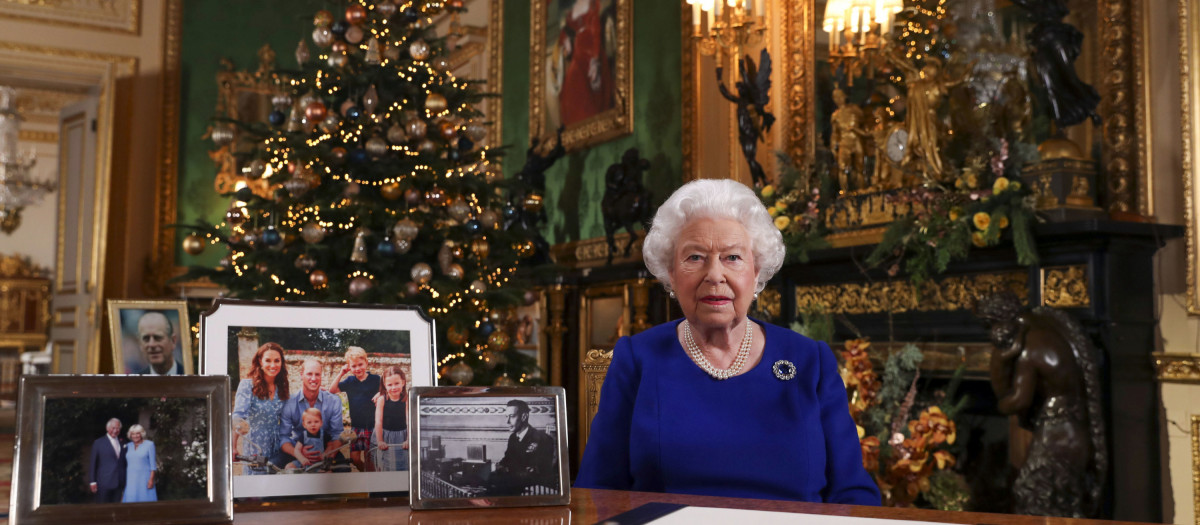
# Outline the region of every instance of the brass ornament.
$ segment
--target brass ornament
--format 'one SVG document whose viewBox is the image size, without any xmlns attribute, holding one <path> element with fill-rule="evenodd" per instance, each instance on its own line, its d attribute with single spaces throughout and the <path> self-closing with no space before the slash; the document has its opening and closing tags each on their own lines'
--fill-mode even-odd
<svg viewBox="0 0 1200 525">
<path fill-rule="evenodd" d="M 205 242 L 203 237 L 195 233 L 192 233 L 186 236 L 182 242 L 182 247 L 185 252 L 193 256 L 201 254 L 205 248 Z"/>
<path fill-rule="evenodd" d="M 796 313 L 802 312 L 810 307 L 821 305 L 827 312 L 835 314 L 901 313 L 912 311 L 949 311 L 969 309 L 973 307 L 977 298 L 991 293 L 1008 290 L 1023 298 L 1028 296 L 1027 272 L 1008 272 L 1002 273 L 951 277 L 923 282 L 918 289 L 907 280 L 879 281 L 868 283 L 847 283 L 796 287 Z"/>
<path fill-rule="evenodd" d="M 1200 384 L 1200 354 L 1193 353 L 1189 354 L 1177 353 L 1156 352 L 1152 354 L 1153 363 L 1156 373 L 1156 379 L 1161 382 Z"/>
<path fill-rule="evenodd" d="M 1087 307 L 1091 305 L 1090 299 L 1087 267 L 1083 265 L 1072 266 L 1041 268 L 1042 291 L 1041 289 L 1042 305 L 1057 308 L 1070 308 Z"/>
</svg>

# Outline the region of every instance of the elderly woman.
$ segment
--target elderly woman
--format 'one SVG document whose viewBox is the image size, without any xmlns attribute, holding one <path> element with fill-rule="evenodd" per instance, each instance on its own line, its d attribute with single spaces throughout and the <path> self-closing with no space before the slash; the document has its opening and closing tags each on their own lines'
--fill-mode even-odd
<svg viewBox="0 0 1200 525">
<path fill-rule="evenodd" d="M 237 388 L 232 416 L 234 424 L 232 442 L 235 461 L 238 454 L 257 459 L 269 458 L 280 450 L 279 431 L 283 403 L 289 398 L 289 386 L 287 372 L 284 361 L 284 349 L 277 343 L 269 342 L 260 346 L 253 358 L 247 378 L 240 381 Z M 247 469 L 244 474 L 266 474 L 265 467 Z"/>
<path fill-rule="evenodd" d="M 157 462 L 155 446 L 152 441 L 145 439 L 145 428 L 139 424 L 134 424 L 128 429 L 127 436 L 130 440 L 126 445 L 126 484 L 122 499 L 122 503 L 137 502 L 150 502 L 157 501 L 156 480 Z"/>
<path fill-rule="evenodd" d="M 751 319 L 746 315 L 753 300 L 782 265 L 785 250 L 780 233 L 753 191 L 732 180 L 698 180 L 680 187 L 659 209 L 642 247 L 646 265 L 678 302 L 685 318 L 656 326 L 616 344 L 575 486 L 583 487 L 738 497 L 879 505 L 880 491 L 863 468 L 856 427 L 849 415 L 846 392 L 829 346 L 782 328 Z"/>
</svg>

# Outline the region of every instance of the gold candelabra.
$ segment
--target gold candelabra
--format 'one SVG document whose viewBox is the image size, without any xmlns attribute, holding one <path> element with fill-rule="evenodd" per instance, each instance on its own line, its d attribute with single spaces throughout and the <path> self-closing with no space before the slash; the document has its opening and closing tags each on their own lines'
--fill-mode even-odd
<svg viewBox="0 0 1200 525">
<path fill-rule="evenodd" d="M 736 65 L 743 49 L 760 41 L 767 28 L 766 23 L 765 0 L 686 0 L 692 6 L 693 38 L 697 43 L 699 52 L 707 56 L 714 56 L 727 52 Z"/>
</svg>

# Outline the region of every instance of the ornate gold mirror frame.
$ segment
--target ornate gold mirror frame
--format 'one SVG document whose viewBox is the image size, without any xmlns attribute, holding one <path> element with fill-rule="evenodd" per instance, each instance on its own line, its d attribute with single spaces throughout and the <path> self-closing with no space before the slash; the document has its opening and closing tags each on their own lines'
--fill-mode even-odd
<svg viewBox="0 0 1200 525">
<path fill-rule="evenodd" d="M 1200 207 L 1200 122 L 1200 26 L 1200 5 L 1194 0 L 1178 0 L 1180 27 L 1180 57 L 1182 92 L 1181 110 L 1182 165 L 1185 208 L 1184 221 L 1187 229 L 1186 238 L 1187 267 L 1186 280 L 1188 301 L 1187 306 L 1189 314 L 1200 314 L 1200 267 L 1197 263 L 1197 248 L 1200 244 L 1200 223 L 1197 212 Z"/>
</svg>

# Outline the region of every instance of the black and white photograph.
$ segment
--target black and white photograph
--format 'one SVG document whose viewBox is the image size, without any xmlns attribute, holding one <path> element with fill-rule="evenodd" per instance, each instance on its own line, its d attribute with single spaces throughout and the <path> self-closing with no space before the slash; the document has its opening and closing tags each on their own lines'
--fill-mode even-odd
<svg viewBox="0 0 1200 525">
<path fill-rule="evenodd" d="M 101 376 L 27 376 L 22 383 L 23 409 L 31 418 L 22 418 L 22 444 L 35 444 L 18 451 L 19 507 L 28 502 L 30 510 L 51 510 L 69 518 L 71 506 L 113 506 L 138 509 L 132 514 L 153 517 L 155 510 L 165 510 L 158 502 L 200 507 L 219 504 L 229 495 L 214 491 L 214 486 L 227 490 L 227 462 L 214 461 L 225 455 L 229 445 L 224 418 L 219 416 L 228 410 L 225 378 L 211 377 L 164 378 Z M 213 501 L 211 494 L 222 497 Z"/>
<path fill-rule="evenodd" d="M 222 303 L 204 317 L 206 374 L 227 373 L 231 379 L 232 410 L 230 424 L 235 497 L 361 492 L 395 492 L 408 490 L 408 399 L 411 386 L 431 384 L 430 357 L 431 328 L 414 309 L 339 307 L 312 304 L 296 306 Z M 223 363 L 213 357 L 219 352 L 224 358 Z"/>
<path fill-rule="evenodd" d="M 114 370 L 116 374 L 174 376 L 194 374 L 191 327 L 188 319 L 186 301 L 108 300 L 110 331 L 112 335 Z"/>
<path fill-rule="evenodd" d="M 411 419 L 414 423 L 412 456 L 415 466 L 412 504 L 414 508 L 436 508 L 486 506 L 564 505 L 569 499 L 568 477 L 566 472 L 565 391 L 560 387 L 437 387 L 415 389 Z"/>
</svg>

